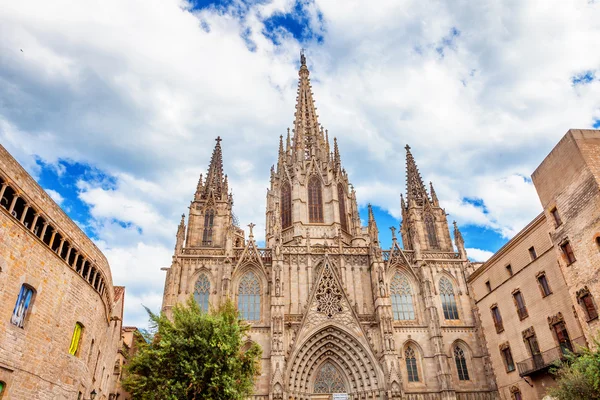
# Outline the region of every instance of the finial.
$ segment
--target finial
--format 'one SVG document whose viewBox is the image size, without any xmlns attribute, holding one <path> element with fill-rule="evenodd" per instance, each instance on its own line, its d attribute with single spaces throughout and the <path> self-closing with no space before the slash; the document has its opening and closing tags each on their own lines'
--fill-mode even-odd
<svg viewBox="0 0 600 400">
<path fill-rule="evenodd" d="M 405 149 L 408 151 L 412 148 L 407 144 L 406 143 Z"/>
<path fill-rule="evenodd" d="M 306 65 L 305 49 L 301 47 L 300 53 L 300 55 L 301 65 L 306 66 Z"/>
<path fill-rule="evenodd" d="M 393 226 L 389 228 L 391 230 L 392 234 L 392 240 L 395 241 L 396 239 L 396 228 L 397 227 Z"/>
<path fill-rule="evenodd" d="M 215 142 L 216 140 L 219 145 L 222 140 L 219 135 L 215 140 Z"/>
<path fill-rule="evenodd" d="M 249 234 L 249 238 L 253 238 L 254 237 L 253 234 L 253 229 L 256 225 L 254 223 L 250 223 L 249 225 L 248 223 L 248 226 L 250 230 Z"/>
</svg>

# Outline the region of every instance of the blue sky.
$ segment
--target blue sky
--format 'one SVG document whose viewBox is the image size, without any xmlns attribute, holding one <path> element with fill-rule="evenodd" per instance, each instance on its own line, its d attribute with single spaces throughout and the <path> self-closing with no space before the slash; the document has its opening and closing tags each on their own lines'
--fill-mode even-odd
<svg viewBox="0 0 600 400">
<path fill-rule="evenodd" d="M 141 303 L 157 311 L 161 304 L 164 274 L 159 268 L 169 266 L 180 215 L 187 211 L 199 174 L 206 171 L 216 136 L 222 136 L 225 170 L 229 177 L 241 226 L 256 222 L 259 241 L 264 233 L 264 206 L 270 166 L 276 161 L 278 139 L 293 122 L 300 48 L 305 48 L 320 121 L 338 141 L 343 163 L 356 190 L 362 220 L 367 221 L 367 204 L 373 204 L 383 246 L 391 245 L 390 226 L 399 226 L 401 193 L 405 191 L 405 144 L 410 144 L 425 183 L 432 181 L 450 222 L 457 220 L 472 259 L 485 260 L 542 210 L 529 176 L 569 128 L 600 128 L 600 53 L 591 51 L 600 41 L 600 4 L 586 0 L 506 3 L 485 0 L 457 7 L 452 0 L 388 2 L 374 8 L 368 1 L 349 1 L 342 7 L 328 1 L 238 1 L 125 0 L 105 3 L 101 9 L 89 1 L 11 2 L 0 9 L 0 121 L 0 141 L 102 249 L 111 264 L 115 284 L 127 286 L 125 324 L 142 325 L 147 321 Z"/>
</svg>

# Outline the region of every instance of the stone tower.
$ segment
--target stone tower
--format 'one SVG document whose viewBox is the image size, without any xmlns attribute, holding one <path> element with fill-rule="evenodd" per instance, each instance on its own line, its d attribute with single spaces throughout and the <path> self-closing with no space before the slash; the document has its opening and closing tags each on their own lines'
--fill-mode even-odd
<svg viewBox="0 0 600 400">
<path fill-rule="evenodd" d="M 262 373 L 256 383 L 254 400 L 287 400 L 329 399 L 332 393 L 347 393 L 350 399 L 397 399 L 406 398 L 422 400 L 455 399 L 484 400 L 496 398 L 495 385 L 465 280 L 465 271 L 470 267 L 459 230 L 455 227 L 455 239 L 460 252 L 454 252 L 444 211 L 439 205 L 433 188 L 427 193 L 411 153 L 407 147 L 407 204 L 403 203 L 402 249 L 395 235 L 396 228 L 392 227 L 393 241 L 391 249 L 381 249 L 376 217 L 369 205 L 367 226 L 361 226 L 356 196 L 342 162 L 336 138 L 331 146 L 328 131 L 319 124 L 305 57 L 301 55 L 297 101 L 292 131 L 280 136 L 277 163 L 271 168 L 270 187 L 267 192 L 265 248 L 257 248 L 250 223 L 248 241 L 232 219 L 232 197 L 227 195 L 227 184 L 221 168 L 221 147 L 218 139 L 206 182 L 200 182 L 190 209 L 189 228 L 185 235 L 184 219 L 180 224 L 172 266 L 167 271 L 163 310 L 168 313 L 172 305 L 192 294 L 203 307 L 230 298 L 237 304 L 241 316 L 252 325 L 249 339 L 263 348 Z M 212 242 L 204 241 L 206 229 L 212 226 Z M 211 209 L 215 214 L 211 226 Z"/>
</svg>

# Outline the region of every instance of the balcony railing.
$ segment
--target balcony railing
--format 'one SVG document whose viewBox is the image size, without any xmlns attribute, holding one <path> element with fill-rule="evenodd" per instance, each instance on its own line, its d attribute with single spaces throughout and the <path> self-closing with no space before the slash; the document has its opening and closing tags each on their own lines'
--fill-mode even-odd
<svg viewBox="0 0 600 400">
<path fill-rule="evenodd" d="M 546 369 L 559 360 L 563 360 L 567 351 L 571 351 L 575 353 L 578 353 L 581 347 L 587 347 L 585 338 L 582 336 L 567 342 L 563 343 L 559 346 L 535 355 L 532 357 L 517 363 L 518 370 L 521 377 L 531 375 Z"/>
</svg>

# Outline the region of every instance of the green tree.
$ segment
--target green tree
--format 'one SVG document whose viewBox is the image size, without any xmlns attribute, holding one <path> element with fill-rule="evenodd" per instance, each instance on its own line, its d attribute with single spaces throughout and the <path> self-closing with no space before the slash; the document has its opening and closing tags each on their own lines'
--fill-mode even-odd
<svg viewBox="0 0 600 400">
<path fill-rule="evenodd" d="M 591 350 L 587 348 L 576 349 L 579 354 L 568 354 L 565 361 L 559 363 L 557 367 L 552 370 L 556 377 L 556 386 L 549 389 L 547 394 L 559 400 L 600 400 L 600 344 L 598 340 L 594 340 L 596 346 L 596 350 Z"/>
<path fill-rule="evenodd" d="M 185 305 L 178 305 L 173 308 L 173 322 L 165 316 L 154 314 L 148 310 L 151 323 L 151 333 L 137 343 L 139 348 L 126 367 L 123 387 L 131 393 L 134 399 L 147 400 L 241 400 L 252 394 L 255 376 L 259 374 L 261 349 L 256 343 L 247 348 L 243 348 L 249 325 L 239 319 L 238 312 L 234 304 L 229 300 L 216 309 L 204 313 L 191 296 Z"/>
</svg>

